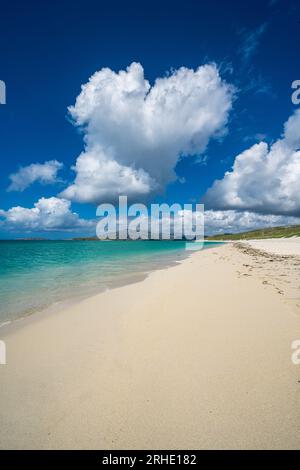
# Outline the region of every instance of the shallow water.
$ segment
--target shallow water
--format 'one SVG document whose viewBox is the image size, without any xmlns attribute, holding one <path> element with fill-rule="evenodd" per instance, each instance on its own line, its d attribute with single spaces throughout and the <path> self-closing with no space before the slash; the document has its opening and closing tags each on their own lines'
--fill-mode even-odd
<svg viewBox="0 0 300 470">
<path fill-rule="evenodd" d="M 47 307 L 58 302 L 70 299 L 75 300 L 120 284 L 127 283 L 155 269 L 172 264 L 186 257 L 190 252 L 185 250 L 185 241 L 134 241 L 108 241 L 104 242 L 96 241 L 0 241 L 0 324 L 16 319 Z M 205 243 L 205 248 L 212 245 Z"/>
</svg>

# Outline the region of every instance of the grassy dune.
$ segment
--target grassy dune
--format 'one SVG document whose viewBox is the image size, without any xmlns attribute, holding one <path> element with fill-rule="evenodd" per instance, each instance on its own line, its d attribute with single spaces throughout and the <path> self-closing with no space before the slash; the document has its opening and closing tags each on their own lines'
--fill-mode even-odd
<svg viewBox="0 0 300 470">
<path fill-rule="evenodd" d="M 253 239 L 276 238 L 291 237 L 296 236 L 300 237 L 300 225 L 296 225 L 292 226 L 283 226 L 268 228 L 245 232 L 232 234 L 228 233 L 215 235 L 207 238 L 210 240 L 230 240 Z"/>
</svg>

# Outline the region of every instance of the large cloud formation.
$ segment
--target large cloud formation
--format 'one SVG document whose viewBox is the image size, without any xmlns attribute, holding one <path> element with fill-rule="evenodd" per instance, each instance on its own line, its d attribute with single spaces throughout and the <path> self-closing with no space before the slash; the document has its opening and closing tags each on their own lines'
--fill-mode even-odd
<svg viewBox="0 0 300 470">
<path fill-rule="evenodd" d="M 19 206 L 13 207 L 6 211 L 0 209 L 0 226 L 9 230 L 17 230 L 33 232 L 38 231 L 51 231 L 84 229 L 94 227 L 95 223 L 92 221 L 81 219 L 77 213 L 72 212 L 70 207 L 71 205 L 70 201 L 54 197 L 46 198 L 42 197 L 36 202 L 32 208 L 26 208 Z"/>
<path fill-rule="evenodd" d="M 270 146 L 264 142 L 254 145 L 236 157 L 232 170 L 226 173 L 222 180 L 216 180 L 203 199 L 206 206 L 214 209 L 227 209 L 248 210 L 260 213 L 296 216 L 300 216 L 300 193 L 299 189 L 300 175 L 300 110 L 297 110 L 284 125 L 284 131 L 283 136 Z"/>
<path fill-rule="evenodd" d="M 77 173 L 74 182 L 63 191 L 61 196 L 74 201 L 97 203 L 114 199 L 121 194 L 131 197 L 145 196 L 153 191 L 159 191 L 169 182 L 176 178 L 174 169 L 179 158 L 185 155 L 195 155 L 204 151 L 210 138 L 219 136 L 226 131 L 226 126 L 233 99 L 234 91 L 232 86 L 222 81 L 217 68 L 214 64 L 204 65 L 195 70 L 182 67 L 163 78 L 157 78 L 153 86 L 144 78 L 144 68 L 138 63 L 132 63 L 128 68 L 117 73 L 108 68 L 96 72 L 82 88 L 74 106 L 69 107 L 69 111 L 75 124 L 84 131 L 85 151 L 79 156 L 73 169 Z"/>
<path fill-rule="evenodd" d="M 51 184 L 55 183 L 59 181 L 57 175 L 58 171 L 62 169 L 63 165 L 62 163 L 55 160 L 51 160 L 43 163 L 44 164 L 37 163 L 31 164 L 25 167 L 21 167 L 16 173 L 9 175 L 11 182 L 7 190 L 10 191 L 23 191 L 29 186 L 35 182 L 39 182 L 42 184 Z"/>
</svg>

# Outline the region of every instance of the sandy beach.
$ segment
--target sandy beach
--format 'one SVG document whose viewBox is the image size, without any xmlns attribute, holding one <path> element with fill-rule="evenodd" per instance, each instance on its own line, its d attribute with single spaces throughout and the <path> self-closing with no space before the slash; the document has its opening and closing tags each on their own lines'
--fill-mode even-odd
<svg viewBox="0 0 300 470">
<path fill-rule="evenodd" d="M 276 254 L 284 256 L 286 255 L 293 256 L 300 256 L 300 237 L 292 237 L 290 238 L 267 239 L 253 240 L 249 240 L 247 243 L 254 248 L 260 250 L 265 251 L 269 253 Z"/>
<path fill-rule="evenodd" d="M 247 244 L 227 244 L 222 246 L 195 253 L 178 265 L 151 273 L 145 280 L 108 291 L 87 299 L 56 313 L 40 313 L 0 329 L 0 338 L 6 342 L 7 364 L 0 367 L 0 448 L 5 449 L 77 449 L 203 449 L 300 449 L 300 366 L 291 362 L 291 342 L 300 338 L 300 303 L 299 286 L 300 258 L 293 254 L 282 256 L 263 251 Z"/>
</svg>

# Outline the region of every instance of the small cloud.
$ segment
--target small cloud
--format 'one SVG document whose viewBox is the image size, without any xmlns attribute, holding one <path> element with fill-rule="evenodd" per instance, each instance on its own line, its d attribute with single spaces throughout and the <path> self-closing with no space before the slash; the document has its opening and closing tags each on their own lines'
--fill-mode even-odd
<svg viewBox="0 0 300 470">
<path fill-rule="evenodd" d="M 186 181 L 185 177 L 179 177 L 178 180 L 180 184 L 185 184 L 186 182 Z"/>
<path fill-rule="evenodd" d="M 262 133 L 259 133 L 255 134 L 255 139 L 259 141 L 259 142 L 265 140 L 266 140 L 267 136 L 267 135 Z"/>
<path fill-rule="evenodd" d="M 242 138 L 243 142 L 248 143 L 252 141 L 253 143 L 259 141 L 257 142 L 265 141 L 267 139 L 267 135 L 262 133 L 257 133 L 253 135 L 246 135 L 243 139 Z"/>
<path fill-rule="evenodd" d="M 208 155 L 206 154 L 202 155 L 197 155 L 194 160 L 194 163 L 200 166 L 206 166 L 207 164 L 208 159 Z"/>
<path fill-rule="evenodd" d="M 222 76 L 227 75 L 233 75 L 234 71 L 234 67 L 232 62 L 230 60 L 226 60 L 226 59 L 219 64 L 219 69 L 220 73 Z"/>
<path fill-rule="evenodd" d="M 255 53 L 259 45 L 261 38 L 267 27 L 267 23 L 264 23 L 254 30 L 249 32 L 249 31 L 244 30 L 239 33 L 242 39 L 242 43 L 238 51 L 242 58 L 244 62 L 249 62 L 252 57 Z"/>
<path fill-rule="evenodd" d="M 63 164 L 55 160 L 51 160 L 46 162 L 42 164 L 38 163 L 31 164 L 25 167 L 21 167 L 17 172 L 10 175 L 9 176 L 11 183 L 7 189 L 7 191 L 24 191 L 28 187 L 35 182 L 38 182 L 44 185 L 56 183 L 60 181 L 57 177 L 57 172 L 63 168 Z"/>
<path fill-rule="evenodd" d="M 244 93 L 253 92 L 255 95 L 262 94 L 268 95 L 269 97 L 274 99 L 276 96 L 273 90 L 271 85 L 261 74 L 257 74 L 257 72 L 254 76 L 254 70 L 253 72 L 252 67 L 248 72 L 248 79 L 247 84 L 241 88 L 242 92 Z"/>
</svg>

